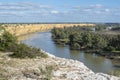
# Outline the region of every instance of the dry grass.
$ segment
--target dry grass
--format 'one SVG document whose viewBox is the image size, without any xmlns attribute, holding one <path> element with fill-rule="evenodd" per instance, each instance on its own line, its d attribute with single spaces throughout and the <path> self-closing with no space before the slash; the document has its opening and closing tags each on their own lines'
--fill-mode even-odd
<svg viewBox="0 0 120 80">
<path fill-rule="evenodd" d="M 30 58 L 26 59 L 24 59 L 10 58 L 9 55 L 11 53 L 4 53 L 0 52 L 0 80 L 10 80 L 14 78 L 16 80 L 24 79 L 25 80 L 28 78 L 33 79 L 46 80 L 50 80 L 52 75 L 52 71 L 54 68 L 53 69 L 53 64 L 49 63 L 51 64 L 44 62 L 48 59 L 40 58 L 28 59 Z"/>
</svg>

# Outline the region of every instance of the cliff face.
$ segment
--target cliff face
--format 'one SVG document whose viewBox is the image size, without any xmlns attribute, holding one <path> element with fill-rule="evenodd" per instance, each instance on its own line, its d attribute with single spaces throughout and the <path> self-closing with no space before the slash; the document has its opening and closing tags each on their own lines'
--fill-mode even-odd
<svg viewBox="0 0 120 80">
<path fill-rule="evenodd" d="M 12 58 L 7 55 L 12 54 L 10 53 L 1 53 L 0 51 L 0 80 L 120 80 L 120 77 L 114 77 L 116 76 L 109 75 L 102 73 L 95 73 L 84 65 L 83 63 L 78 61 L 67 59 L 55 57 L 56 56 L 50 55 L 50 57 L 48 58 L 40 58 L 28 59 L 30 58 L 22 59 Z M 53 67 L 51 69 L 50 65 L 51 66 Z M 46 71 L 46 68 L 44 67 L 47 67 L 47 69 Z M 49 66 L 48 68 L 47 66 Z"/>
<path fill-rule="evenodd" d="M 75 26 L 79 26 L 77 25 L 82 26 L 93 26 L 96 24 L 5 24 L 4 26 L 6 30 L 13 34 L 15 34 L 17 36 L 26 34 L 35 32 L 40 31 L 44 31 L 52 29 L 52 28 L 57 27 L 62 28 L 66 26 L 66 27 Z"/>
</svg>

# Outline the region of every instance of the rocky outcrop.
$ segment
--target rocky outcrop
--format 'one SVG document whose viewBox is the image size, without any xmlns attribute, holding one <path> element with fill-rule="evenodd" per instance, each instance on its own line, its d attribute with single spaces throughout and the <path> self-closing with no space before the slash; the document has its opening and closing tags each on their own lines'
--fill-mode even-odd
<svg viewBox="0 0 120 80">
<path fill-rule="evenodd" d="M 114 76 L 109 75 L 102 73 L 95 73 L 88 68 L 82 63 L 78 61 L 65 59 L 58 58 L 54 58 L 56 62 L 57 66 L 58 64 L 59 66 L 58 70 L 54 71 L 53 74 L 53 80 L 119 80 L 120 78 L 119 76 L 119 78 Z"/>
<path fill-rule="evenodd" d="M 110 75 L 102 73 L 95 73 L 84 65 L 83 63 L 75 60 L 69 59 L 59 58 L 54 56 L 51 56 L 51 53 L 50 56 L 51 57 L 52 57 L 53 61 L 54 60 L 56 64 L 59 68 L 55 71 L 53 73 L 53 80 L 120 80 L 120 77 L 117 77 Z M 48 54 L 49 56 L 49 53 L 45 52 Z"/>
<path fill-rule="evenodd" d="M 5 79 L 12 80 L 49 80 L 44 78 L 46 77 L 50 77 L 50 73 L 49 76 L 47 73 L 44 75 L 40 73 L 43 72 L 45 73 L 46 69 L 44 68 L 49 65 L 53 67 L 54 69 L 52 71 L 51 78 L 48 79 L 55 80 L 120 80 L 120 77 L 116 77 L 111 75 L 109 75 L 102 73 L 95 73 L 84 65 L 83 63 L 75 60 L 68 59 L 56 57 L 51 55 L 50 57 L 45 59 L 46 58 L 38 58 L 40 57 L 33 59 L 21 59 L 11 58 L 6 55 L 10 54 L 11 53 L 0 53 L 0 79 L 3 80 L 1 79 L 7 80 Z M 46 53 L 49 55 L 50 54 L 44 51 Z M 50 69 L 49 67 L 48 69 Z"/>
<path fill-rule="evenodd" d="M 66 26 L 66 27 L 75 26 L 95 26 L 95 24 L 6 24 L 2 25 L 4 26 L 6 30 L 13 34 L 17 36 L 26 34 L 35 32 L 40 31 L 44 31 L 49 30 L 55 27 L 57 27 L 62 28 Z"/>
</svg>

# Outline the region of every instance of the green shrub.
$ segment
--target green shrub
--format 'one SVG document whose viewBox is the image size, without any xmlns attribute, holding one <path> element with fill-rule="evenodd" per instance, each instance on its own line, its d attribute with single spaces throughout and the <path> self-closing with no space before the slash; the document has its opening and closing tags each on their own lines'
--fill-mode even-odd
<svg viewBox="0 0 120 80">
<path fill-rule="evenodd" d="M 71 45 L 71 49 L 80 49 L 80 45 L 78 43 L 74 43 Z"/>
<path fill-rule="evenodd" d="M 2 51 L 6 51 L 13 52 L 13 54 L 9 56 L 12 56 L 10 57 L 21 58 L 33 58 L 38 56 L 43 57 L 47 57 L 47 54 L 44 54 L 44 53 L 40 51 L 41 50 L 36 48 L 30 47 L 22 43 L 19 44 L 16 37 L 9 33 L 10 32 L 5 31 L 0 37 L 0 50 Z"/>
<path fill-rule="evenodd" d="M 0 37 L 0 50 L 5 51 L 13 51 L 13 49 L 15 49 L 17 42 L 17 38 L 8 32 L 5 31 Z"/>
<path fill-rule="evenodd" d="M 22 44 L 18 44 L 17 48 L 11 56 L 17 58 L 34 58 L 38 56 L 45 57 L 43 58 L 47 57 L 47 55 L 41 52 L 40 49 L 35 48 L 27 46 L 27 45 L 20 43 Z"/>
</svg>

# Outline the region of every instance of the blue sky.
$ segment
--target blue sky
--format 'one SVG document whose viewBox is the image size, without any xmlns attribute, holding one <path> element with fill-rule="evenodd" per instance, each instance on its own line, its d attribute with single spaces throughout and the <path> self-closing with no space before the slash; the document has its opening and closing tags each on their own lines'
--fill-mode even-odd
<svg viewBox="0 0 120 80">
<path fill-rule="evenodd" d="M 120 0 L 0 0 L 0 22 L 20 22 L 120 22 Z"/>
</svg>

